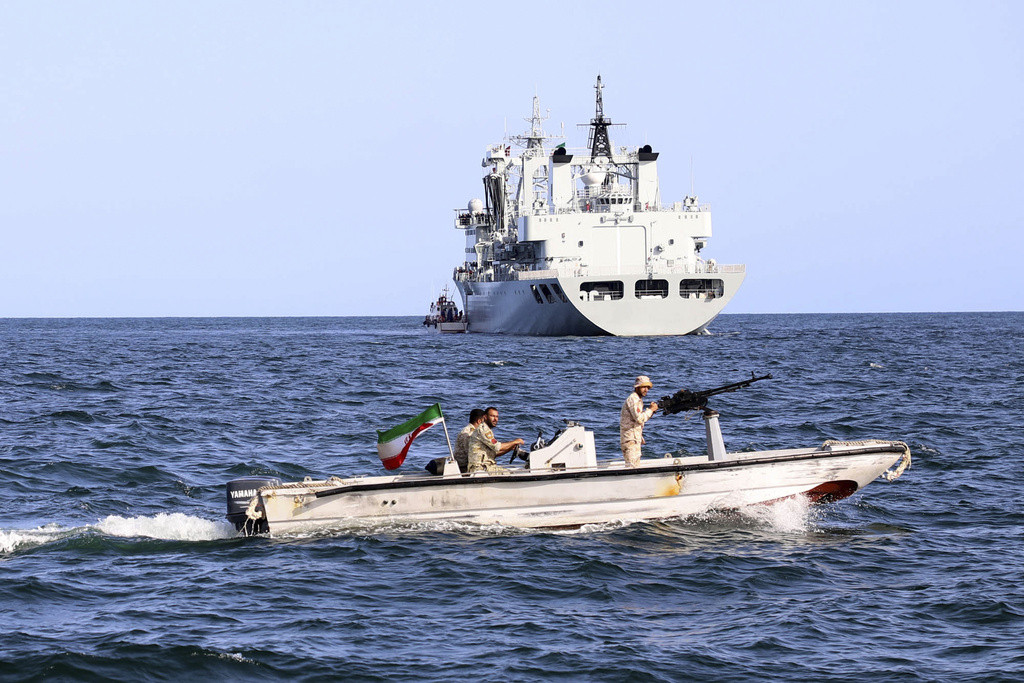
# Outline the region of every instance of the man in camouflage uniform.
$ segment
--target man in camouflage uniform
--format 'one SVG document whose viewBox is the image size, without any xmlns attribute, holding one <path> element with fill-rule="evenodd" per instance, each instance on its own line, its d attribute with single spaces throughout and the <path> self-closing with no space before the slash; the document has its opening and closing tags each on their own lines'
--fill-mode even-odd
<svg viewBox="0 0 1024 683">
<path fill-rule="evenodd" d="M 643 399 L 653 385 L 647 376 L 641 375 L 636 378 L 633 391 L 629 394 L 622 407 L 620 418 L 620 444 L 627 467 L 635 467 L 641 456 L 641 445 L 645 443 L 643 436 L 643 425 L 651 417 L 658 408 L 658 403 L 652 402 L 646 410 L 643 406 Z"/>
<path fill-rule="evenodd" d="M 461 430 L 457 436 L 456 443 L 454 450 L 454 457 L 460 468 L 461 472 L 465 473 L 469 471 L 468 466 L 469 442 L 473 433 L 483 421 L 486 412 L 478 408 L 473 408 L 469 415 L 469 424 Z"/>
<path fill-rule="evenodd" d="M 509 442 L 500 442 L 494 437 L 492 429 L 497 426 L 499 418 L 498 410 L 494 406 L 486 409 L 483 421 L 472 434 L 469 443 L 469 454 L 468 458 L 469 472 L 485 471 L 490 474 L 507 474 L 509 470 L 496 464 L 495 458 L 508 452 L 515 447 L 524 443 L 523 439 L 519 438 Z"/>
</svg>

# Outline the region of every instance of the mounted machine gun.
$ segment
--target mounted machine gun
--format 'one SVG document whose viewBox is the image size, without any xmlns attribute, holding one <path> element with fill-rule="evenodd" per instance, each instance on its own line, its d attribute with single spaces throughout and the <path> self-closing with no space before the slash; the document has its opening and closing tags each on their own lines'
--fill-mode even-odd
<svg viewBox="0 0 1024 683">
<path fill-rule="evenodd" d="M 727 455 L 718 420 L 718 413 L 706 406 L 707 402 L 710 397 L 718 394 L 730 392 L 750 386 L 754 382 L 772 378 L 771 373 L 758 377 L 752 371 L 750 379 L 706 390 L 694 391 L 683 389 L 670 396 L 663 397 L 658 402 L 659 410 L 663 410 L 667 414 L 675 414 L 681 412 L 693 410 L 702 410 L 705 423 L 709 459 L 713 461 L 724 459 Z"/>
<path fill-rule="evenodd" d="M 693 410 L 708 410 L 706 405 L 709 398 L 715 395 L 735 391 L 739 389 L 748 387 L 754 382 L 772 378 L 771 373 L 758 377 L 752 371 L 750 379 L 706 390 L 694 391 L 683 389 L 670 396 L 665 396 L 658 400 L 658 408 L 666 414 L 675 414 L 681 412 Z"/>
</svg>

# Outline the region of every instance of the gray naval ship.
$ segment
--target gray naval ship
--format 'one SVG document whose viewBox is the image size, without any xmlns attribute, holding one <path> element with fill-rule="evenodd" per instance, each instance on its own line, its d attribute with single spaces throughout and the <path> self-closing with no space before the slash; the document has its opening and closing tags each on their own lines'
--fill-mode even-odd
<svg viewBox="0 0 1024 683">
<path fill-rule="evenodd" d="M 586 149 L 566 149 L 563 135 L 545 135 L 538 97 L 534 97 L 530 131 L 489 147 L 481 164 L 489 170 L 483 178 L 485 200 L 471 199 L 466 209 L 456 209 L 455 227 L 466 234 L 465 261 L 454 270 L 454 281 L 460 293 L 470 332 L 534 335 L 676 335 L 702 333 L 735 294 L 745 276 L 745 265 L 723 265 L 700 256 L 711 234 L 711 211 L 693 195 L 667 205 L 661 202 L 657 166 L 659 155 L 649 144 L 636 149 L 613 148 L 608 134 L 612 121 L 604 115 L 601 77 L 596 82 L 596 114 L 589 124 L 589 141 Z"/>
</svg>

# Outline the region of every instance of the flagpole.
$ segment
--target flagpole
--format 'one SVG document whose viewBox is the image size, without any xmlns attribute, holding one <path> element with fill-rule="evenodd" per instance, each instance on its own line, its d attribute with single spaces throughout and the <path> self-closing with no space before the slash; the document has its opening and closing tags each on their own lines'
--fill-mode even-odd
<svg viewBox="0 0 1024 683">
<path fill-rule="evenodd" d="M 442 415 L 441 420 L 444 430 L 450 454 L 450 460 L 453 461 L 455 460 L 453 451 L 449 436 L 447 429 L 445 420 L 443 414 Z"/>
</svg>

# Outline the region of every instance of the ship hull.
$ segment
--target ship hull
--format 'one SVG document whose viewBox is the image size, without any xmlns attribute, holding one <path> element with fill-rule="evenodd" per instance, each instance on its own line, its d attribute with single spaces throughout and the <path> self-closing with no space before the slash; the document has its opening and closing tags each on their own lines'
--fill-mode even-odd
<svg viewBox="0 0 1024 683">
<path fill-rule="evenodd" d="M 672 283 L 667 296 L 646 296 L 639 299 L 630 287 L 620 298 L 594 298 L 585 292 L 587 285 L 612 279 L 608 277 L 565 277 L 559 276 L 492 282 L 456 282 L 470 323 L 467 331 L 478 333 L 549 336 L 661 336 L 700 333 L 723 309 L 733 297 L 746 275 L 742 271 L 715 273 L 712 277 L 722 283 L 720 292 L 713 295 L 692 293 L 685 297 L 678 292 L 679 283 L 684 276 L 653 275 Z M 629 283 L 649 279 L 646 273 L 614 275 L 614 280 Z M 544 284 L 548 290 L 537 291 Z"/>
<path fill-rule="evenodd" d="M 626 468 L 621 460 L 598 462 L 596 466 L 543 472 L 521 469 L 505 475 L 421 474 L 287 485 L 262 489 L 259 495 L 270 533 L 304 531 L 312 528 L 366 524 L 452 521 L 529 528 L 561 527 L 618 521 L 637 521 L 694 515 L 717 510 L 735 510 L 804 494 L 815 503 L 844 498 L 876 479 L 901 458 L 902 449 L 890 445 L 855 448 L 795 449 L 730 455 L 726 461 L 709 461 L 704 458 L 666 458 L 642 460 L 637 468 Z"/>
</svg>

